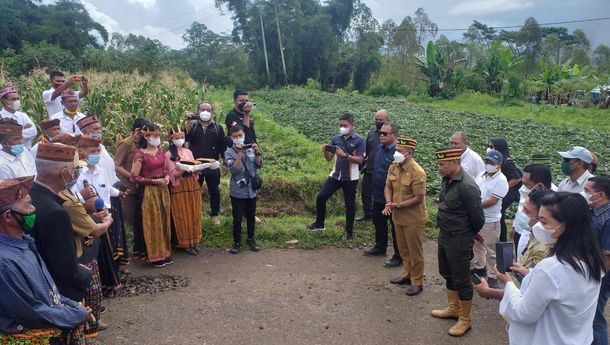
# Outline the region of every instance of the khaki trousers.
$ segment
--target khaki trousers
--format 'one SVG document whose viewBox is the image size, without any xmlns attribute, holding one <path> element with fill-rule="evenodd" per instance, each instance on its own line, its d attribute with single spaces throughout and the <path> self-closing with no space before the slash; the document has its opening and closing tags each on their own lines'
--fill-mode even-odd
<svg viewBox="0 0 610 345">
<path fill-rule="evenodd" d="M 403 277 L 407 277 L 410 278 L 413 285 L 423 285 L 424 265 L 424 260 L 422 244 L 422 239 L 425 226 L 424 224 L 418 225 L 405 225 L 395 224 L 396 238 L 399 250 L 403 263 Z"/>
<path fill-rule="evenodd" d="M 494 272 L 494 267 L 496 263 L 496 255 L 495 244 L 498 242 L 501 230 L 500 220 L 499 222 L 485 223 L 479 233 L 484 240 L 483 243 L 475 240 L 473 248 L 474 257 L 471 261 L 471 269 L 481 269 L 486 267 L 487 271 L 487 277 L 496 279 Z"/>
</svg>

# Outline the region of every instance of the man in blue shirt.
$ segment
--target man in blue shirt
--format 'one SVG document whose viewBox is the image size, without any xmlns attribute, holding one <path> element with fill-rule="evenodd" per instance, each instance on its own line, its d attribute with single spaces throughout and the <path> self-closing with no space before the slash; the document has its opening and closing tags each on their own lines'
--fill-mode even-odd
<svg viewBox="0 0 610 345">
<path fill-rule="evenodd" d="M 387 224 L 389 219 L 391 225 L 394 251 L 393 257 L 384 264 L 388 267 L 398 266 L 402 263 L 396 241 L 394 224 L 390 217 L 383 215 L 382 212 L 386 205 L 384 193 L 388 169 L 390 165 L 394 160 L 394 154 L 396 150 L 396 137 L 398 134 L 398 127 L 394 124 L 386 123 L 380 130 L 380 143 L 375 149 L 374 159 L 372 166 L 372 218 L 375 229 L 375 246 L 363 252 L 365 256 L 381 256 L 386 254 L 388 239 L 388 229 Z"/>
<path fill-rule="evenodd" d="M 584 184 L 584 195 L 592 210 L 592 227 L 597 236 L 600 247 L 607 267 L 610 267 L 610 178 L 606 177 L 592 177 Z M 608 345 L 608 331 L 607 324 L 604 313 L 610 294 L 610 276 L 607 272 L 602 281 L 602 285 L 600 290 L 597 309 L 593 324 L 593 328 L 594 338 L 593 345 Z"/>
<path fill-rule="evenodd" d="M 327 161 L 331 161 L 335 155 L 336 157 L 334 168 L 318 194 L 316 200 L 316 212 L 317 216 L 316 221 L 306 227 L 312 231 L 325 230 L 324 225 L 326 213 L 326 202 L 332 195 L 340 189 L 343 190 L 344 199 L 346 210 L 346 238 L 350 241 L 353 237 L 353 226 L 355 215 L 355 199 L 359 176 L 359 165 L 363 163 L 366 146 L 364 138 L 354 133 L 354 119 L 353 115 L 349 113 L 345 113 L 339 119 L 339 134 L 332 138 L 330 145 L 324 144 L 322 148 L 324 156 Z"/>
<path fill-rule="evenodd" d="M 25 177 L 0 181 L 0 336 L 9 337 L 18 335 L 33 337 L 28 331 L 37 330 L 36 334 L 43 338 L 63 337 L 58 330 L 69 331 L 80 326 L 91 315 L 91 311 L 85 308 L 80 304 L 61 295 L 38 252 L 34 243 L 34 239 L 24 232 L 32 229 L 36 214 L 29 192 L 34 177 Z"/>
</svg>

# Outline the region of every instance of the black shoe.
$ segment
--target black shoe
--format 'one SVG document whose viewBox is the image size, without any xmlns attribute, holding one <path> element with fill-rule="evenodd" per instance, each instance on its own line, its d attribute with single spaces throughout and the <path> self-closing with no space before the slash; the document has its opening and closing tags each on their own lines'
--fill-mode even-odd
<svg viewBox="0 0 610 345">
<path fill-rule="evenodd" d="M 192 248 L 187 248 L 184 250 L 186 254 L 192 255 L 194 256 L 198 254 L 198 253 L 195 249 L 191 247 Z"/>
<path fill-rule="evenodd" d="M 392 258 L 384 262 L 384 267 L 389 267 L 387 268 L 393 267 L 397 267 L 402 266 L 402 260 L 397 259 L 393 257 Z"/>
<path fill-rule="evenodd" d="M 411 285 L 411 281 L 409 277 L 399 277 L 390 279 L 390 283 L 392 284 L 399 285 Z"/>
<path fill-rule="evenodd" d="M 347 233 L 344 238 L 345 240 L 349 241 L 353 240 L 353 234 L 351 233 Z"/>
<path fill-rule="evenodd" d="M 247 244 L 249 247 L 251 251 L 256 252 L 260 251 L 260 247 L 258 247 L 255 240 L 253 239 L 249 239 L 248 241 L 247 239 Z"/>
<path fill-rule="evenodd" d="M 164 261 L 166 265 L 170 265 L 174 263 L 174 260 L 170 257 L 169 257 L 164 260 Z"/>
<path fill-rule="evenodd" d="M 193 247 L 193 249 L 198 253 L 202 253 L 203 250 L 198 246 Z"/>
<path fill-rule="evenodd" d="M 240 250 L 240 244 L 238 243 L 234 243 L 231 249 L 230 248 L 230 253 L 233 254 L 238 254 Z"/>
<path fill-rule="evenodd" d="M 164 267 L 168 264 L 164 261 L 166 260 L 162 260 L 160 261 L 152 262 L 150 263 L 153 267 L 160 268 Z"/>
<path fill-rule="evenodd" d="M 308 230 L 313 231 L 321 231 L 325 230 L 325 228 L 323 224 L 321 225 L 314 222 L 306 227 Z"/>
<path fill-rule="evenodd" d="M 361 221 L 367 221 L 372 219 L 371 216 L 367 215 L 362 215 L 364 216 L 356 217 L 355 220 L 360 222 Z"/>
<path fill-rule="evenodd" d="M 100 309 L 100 314 L 102 314 L 106 313 L 107 309 L 105 306 L 101 306 Z"/>
<path fill-rule="evenodd" d="M 383 250 L 377 247 L 373 247 L 369 249 L 364 251 L 363 254 L 365 256 L 373 257 L 374 256 L 385 256 L 386 254 L 386 250 Z"/>
</svg>

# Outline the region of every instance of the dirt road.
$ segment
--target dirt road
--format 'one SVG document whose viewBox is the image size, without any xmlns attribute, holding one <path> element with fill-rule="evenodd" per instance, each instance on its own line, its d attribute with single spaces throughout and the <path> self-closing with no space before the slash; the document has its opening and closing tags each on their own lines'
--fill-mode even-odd
<svg viewBox="0 0 610 345">
<path fill-rule="evenodd" d="M 363 258 L 361 250 L 329 248 L 318 250 L 264 250 L 256 254 L 245 250 L 236 257 L 218 249 L 206 249 L 201 256 L 174 255 L 175 263 L 162 269 L 150 268 L 141 263 L 129 265 L 133 275 L 156 275 L 164 273 L 185 276 L 191 279 L 190 286 L 175 291 L 132 297 L 111 299 L 105 302 L 109 310 L 103 318 L 111 327 L 102 333 L 101 339 L 104 345 L 133 344 L 394 344 L 470 344 L 507 344 L 506 323 L 497 313 L 498 303 L 476 297 L 473 315 L 474 328 L 464 338 L 451 338 L 446 332 L 454 321 L 433 319 L 430 315 L 431 309 L 445 306 L 444 282 L 437 272 L 436 243 L 427 241 L 424 248 L 426 255 L 426 279 L 424 292 L 416 297 L 405 296 L 403 288 L 394 286 L 387 281 L 400 273 L 400 269 L 387 269 L 382 267 L 384 258 Z"/>
</svg>

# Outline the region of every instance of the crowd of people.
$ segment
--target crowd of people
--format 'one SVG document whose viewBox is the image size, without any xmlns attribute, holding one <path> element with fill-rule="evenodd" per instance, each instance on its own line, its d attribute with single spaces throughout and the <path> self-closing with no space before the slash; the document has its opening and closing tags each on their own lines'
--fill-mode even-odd
<svg viewBox="0 0 610 345">
<path fill-rule="evenodd" d="M 88 77 L 78 75 L 67 78 L 59 71 L 50 72 L 50 89 L 41 94 L 49 116 L 36 125 L 21 109 L 18 90 L 8 85 L 0 92 L 0 344 L 99 344 L 98 334 L 109 326 L 103 320 L 103 299 L 115 295 L 129 275 L 128 262 L 139 259 L 158 269 L 173 263 L 172 252 L 178 249 L 190 255 L 199 255 L 203 220 L 202 187 L 207 184 L 211 226 L 220 226 L 220 182 L 223 168 L 230 173 L 229 187 L 233 235 L 232 255 L 240 253 L 242 242 L 242 224 L 245 217 L 248 249 L 256 253 L 257 196 L 264 183 L 258 172 L 264 161 L 258 145 L 252 111 L 255 107 L 244 90 L 233 94 L 234 107 L 226 116 L 224 125 L 215 122 L 212 104 L 205 102 L 195 105 L 196 111 L 181 123 L 166 129 L 145 118 L 134 118 L 130 135 L 117 144 L 114 156 L 105 148 L 103 126 L 98 116 L 78 112 L 89 91 Z M 594 176 L 598 158 L 581 145 L 557 153 L 565 179 L 555 187 L 549 165 L 553 158 L 538 154 L 521 171 L 510 157 L 509 144 L 503 136 L 490 138 L 483 158 L 470 146 L 467 134 L 459 130 L 448 139 L 448 145 L 433 152 L 442 178 L 436 221 L 438 228 L 438 269 L 446 284 L 447 308 L 430 311 L 434 318 L 458 320 L 447 332 L 453 336 L 462 336 L 472 328 L 473 294 L 499 300 L 499 312 L 508 322 L 510 344 L 608 344 L 608 328 L 604 314 L 610 291 L 610 279 L 605 275 L 610 255 L 610 177 Z M 402 267 L 401 273 L 389 283 L 404 286 L 408 297 L 424 292 L 424 260 L 422 240 L 428 217 L 427 172 L 416 162 L 417 139 L 403 135 L 384 109 L 374 114 L 374 127 L 364 138 L 356 133 L 354 116 L 347 112 L 338 118 L 338 134 L 320 148 L 325 159 L 334 165 L 316 198 L 316 220 L 306 227 L 312 231 L 325 231 L 326 203 L 339 189 L 344 193 L 346 240 L 353 240 L 354 221 L 373 221 L 376 243 L 362 253 L 366 256 L 386 256 L 390 233 L 394 250 L 385 267 Z M 508 270 L 496 266 L 497 244 L 506 242 L 511 236 L 515 260 Z M 356 200 L 360 175 L 363 216 L 356 218 Z M 506 222 L 507 210 L 516 202 L 517 208 L 513 222 Z M 126 225 L 133 230 L 133 247 L 128 249 Z"/>
</svg>

